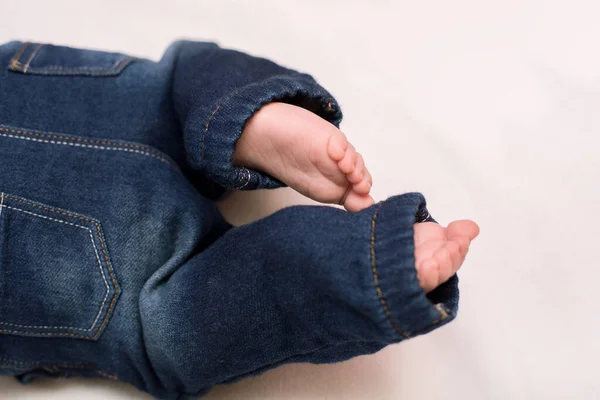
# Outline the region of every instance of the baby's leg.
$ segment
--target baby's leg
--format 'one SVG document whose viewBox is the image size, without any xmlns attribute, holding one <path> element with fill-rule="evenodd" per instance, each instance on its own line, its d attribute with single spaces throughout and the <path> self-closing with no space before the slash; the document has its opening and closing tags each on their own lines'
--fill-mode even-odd
<svg viewBox="0 0 600 400">
<path fill-rule="evenodd" d="M 178 42 L 169 50 L 166 60 L 175 59 L 172 83 L 172 97 L 175 113 L 181 126 L 191 179 L 195 180 L 199 174 L 221 188 L 245 190 L 276 188 L 285 183 L 307 196 L 322 202 L 343 204 L 348 210 L 357 211 L 373 204 L 373 200 L 369 195 L 371 179 L 361 157 L 336 127 L 341 122 L 342 114 L 339 106 L 332 96 L 311 77 L 277 65 L 267 60 L 205 44 Z M 197 189 L 213 197 L 200 183 Z"/>
<path fill-rule="evenodd" d="M 415 266 L 415 224 L 428 216 L 422 195 L 408 194 L 393 198 L 355 214 L 328 207 L 291 207 L 253 224 L 232 229 L 208 248 L 174 271 L 160 270 L 148 281 L 141 295 L 140 304 L 146 350 L 160 381 L 169 386 L 165 389 L 196 393 L 214 384 L 230 382 L 288 362 L 334 362 L 377 351 L 389 344 L 427 332 L 453 319 L 457 306 L 458 291 L 456 278 L 451 279 L 428 295 L 420 287 Z M 457 236 L 464 237 L 467 245 L 473 233 L 466 231 Z M 449 267 L 440 259 L 440 267 Z M 448 271 L 453 272 L 457 266 L 453 264 Z"/>
</svg>

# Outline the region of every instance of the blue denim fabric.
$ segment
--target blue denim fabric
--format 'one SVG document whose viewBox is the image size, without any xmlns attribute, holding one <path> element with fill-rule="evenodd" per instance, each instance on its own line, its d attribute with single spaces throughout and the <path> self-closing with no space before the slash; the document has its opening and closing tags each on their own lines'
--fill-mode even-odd
<svg viewBox="0 0 600 400">
<path fill-rule="evenodd" d="M 328 207 L 291 207 L 253 224 L 234 228 L 224 221 L 213 200 L 233 189 L 277 188 L 282 183 L 260 172 L 232 165 L 234 146 L 247 120 L 264 104 L 277 100 L 301 106 L 337 125 L 341 119 L 339 105 L 311 77 L 258 58 L 210 44 L 181 41 L 172 45 L 159 63 L 111 53 L 13 41 L 0 47 L 0 318 L 0 372 L 27 382 L 36 377 L 86 376 L 121 380 L 164 400 L 203 394 L 213 385 L 232 382 L 288 362 L 334 362 L 377 351 L 386 346 L 433 330 L 453 319 L 459 306 L 456 276 L 427 296 L 419 287 L 414 268 L 413 223 L 431 219 L 421 194 L 396 196 L 354 215 Z"/>
</svg>

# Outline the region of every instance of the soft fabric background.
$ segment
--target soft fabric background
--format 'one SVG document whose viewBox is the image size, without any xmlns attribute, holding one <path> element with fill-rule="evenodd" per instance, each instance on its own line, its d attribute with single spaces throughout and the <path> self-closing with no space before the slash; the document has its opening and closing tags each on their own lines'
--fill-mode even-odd
<svg viewBox="0 0 600 400">
<path fill-rule="evenodd" d="M 462 301 L 459 319 L 432 334 L 345 363 L 323 366 L 299 365 L 285 366 L 254 379 L 214 390 L 206 399 L 400 399 L 404 400 L 537 399 L 599 399 L 600 395 L 598 364 L 600 357 L 600 310 L 597 299 L 600 271 L 597 251 L 600 238 L 600 55 L 598 50 L 600 5 L 597 1 L 503 0 L 361 1 L 339 0 L 266 1 L 130 0 L 81 1 L 1 0 L 0 43 L 16 38 L 112 50 L 158 59 L 170 41 L 180 37 L 217 40 L 220 44 L 271 58 L 284 65 L 310 72 L 339 99 L 347 117 L 342 127 L 366 159 L 375 179 L 374 196 L 378 200 L 407 191 L 422 191 L 428 199 L 431 212 L 443 224 L 455 218 L 473 217 L 483 229 L 461 274 Z M 24 387 L 8 378 L 1 378 L 1 399 L 149 399 L 145 395 L 123 384 L 78 380 L 43 382 Z M 241 223 L 305 199 L 286 190 L 240 195 L 226 205 L 229 218 Z"/>
</svg>

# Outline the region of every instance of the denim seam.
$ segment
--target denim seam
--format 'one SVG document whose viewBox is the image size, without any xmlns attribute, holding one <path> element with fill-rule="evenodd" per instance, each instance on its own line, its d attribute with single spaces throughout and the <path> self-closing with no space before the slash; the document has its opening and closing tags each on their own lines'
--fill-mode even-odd
<svg viewBox="0 0 600 400">
<path fill-rule="evenodd" d="M 220 109 L 221 105 L 218 105 L 214 111 L 212 112 L 207 121 L 205 125 L 205 128 L 202 136 L 201 143 L 201 160 L 205 159 L 204 153 L 205 155 L 205 137 L 207 132 L 208 132 L 212 119 L 219 109 Z M 228 98 L 223 102 L 225 102 L 230 98 Z"/>
<path fill-rule="evenodd" d="M 405 338 L 410 338 L 411 335 L 402 331 L 398 325 L 394 320 L 392 316 L 384 296 L 381 288 L 379 284 L 379 276 L 376 262 L 375 245 L 376 241 L 375 238 L 375 234 L 377 217 L 381 204 L 375 210 L 373 216 L 371 220 L 371 234 L 370 239 L 371 259 L 371 263 L 373 278 L 375 285 L 379 301 L 384 311 L 387 318 L 393 327 L 399 334 Z"/>
<path fill-rule="evenodd" d="M 277 80 L 286 79 L 292 77 L 296 78 L 297 77 L 293 75 L 280 75 L 276 75 L 262 80 L 258 82 L 251 83 L 247 85 L 242 86 L 232 91 L 229 95 L 222 99 L 215 109 L 211 114 L 207 120 L 202 136 L 201 141 L 201 160 L 204 160 L 204 155 L 205 139 L 206 135 L 209 131 L 210 125 L 216 114 L 220 109 L 223 105 L 227 104 L 230 100 L 236 96 L 241 92 L 249 87 L 260 85 L 272 80 Z M 303 76 L 298 76 L 297 78 L 301 78 Z M 299 92 L 303 92 L 300 89 Z"/>
<path fill-rule="evenodd" d="M 9 132 L 13 134 L 4 133 L 0 133 L 1 136 L 10 138 L 57 145 L 63 145 L 76 147 L 89 148 L 100 150 L 119 151 L 134 153 L 155 158 L 178 169 L 177 165 L 165 155 L 156 150 L 152 149 L 148 147 L 131 143 L 122 143 L 105 140 L 79 138 L 60 135 L 54 135 L 46 133 L 33 132 L 17 129 L 4 128 L 0 126 L 0 132 Z M 39 139 L 26 136 L 35 136 L 47 139 Z M 51 139 L 59 139 L 57 140 L 49 140 Z"/>
<path fill-rule="evenodd" d="M 24 67 L 23 72 L 25 72 L 26 73 L 32 61 L 37 53 L 41 48 L 43 46 L 42 44 L 38 44 L 37 46 L 31 54 L 26 63 Z"/>
<path fill-rule="evenodd" d="M 52 65 L 41 67 L 31 67 L 30 70 L 42 71 L 46 70 L 55 71 L 53 70 L 69 72 L 86 71 L 94 72 L 113 71 L 122 63 L 131 58 L 126 56 L 120 56 L 109 68 L 103 67 L 86 66 L 78 67 L 66 67 L 58 65 Z M 33 57 L 42 45 L 39 45 L 34 51 L 30 57 L 30 58 L 23 68 L 25 69 L 29 69 L 28 67 Z M 23 65 L 19 62 L 17 62 L 18 65 Z"/>
<path fill-rule="evenodd" d="M 19 64 L 20 64 L 21 58 L 25 51 L 31 44 L 30 42 L 26 42 L 21 48 L 19 52 L 12 61 L 11 63 L 11 67 L 14 68 L 16 68 L 18 63 Z"/>
<path fill-rule="evenodd" d="M 15 211 L 19 211 L 28 214 L 33 215 L 37 217 L 50 220 L 56 222 L 77 227 L 83 229 L 90 230 L 87 227 L 79 225 L 65 221 L 37 214 L 24 210 L 6 205 L 2 205 L 2 207 L 15 210 Z"/>
<path fill-rule="evenodd" d="M 12 71 L 19 71 L 25 73 L 34 74 L 61 75 L 65 76 L 81 74 L 85 76 L 95 76 L 99 77 L 104 76 L 113 76 L 117 75 L 129 64 L 135 60 L 132 58 L 125 58 L 116 60 L 117 67 L 103 68 L 85 67 L 71 68 L 58 66 L 32 67 L 24 68 L 23 64 L 17 62 L 11 65 Z"/>
<path fill-rule="evenodd" d="M 38 52 L 45 44 L 38 43 L 36 47 L 28 58 L 24 65 L 21 60 L 27 48 L 34 43 L 26 42 L 22 47 L 18 54 L 12 60 L 10 64 L 10 70 L 17 71 L 27 74 L 28 72 L 31 74 L 37 73 L 41 74 L 72 75 L 79 73 L 90 76 L 110 76 L 117 75 L 129 64 L 134 61 L 133 57 L 122 55 L 109 67 L 95 67 L 91 66 L 73 67 L 64 67 L 60 65 L 50 65 L 42 67 L 30 67 L 31 63 L 34 59 Z"/>
<path fill-rule="evenodd" d="M 373 277 L 380 302 L 385 313 L 388 319 L 398 333 L 406 338 L 410 338 L 412 334 L 403 332 L 393 318 L 390 311 L 382 291 L 379 285 L 379 277 L 376 264 L 375 243 L 375 233 L 377 216 L 380 208 L 381 208 L 381 203 L 375 210 L 371 223 L 371 256 Z M 438 324 L 448 318 L 448 313 L 440 303 L 433 306 L 441 315 L 429 325 L 422 330 L 425 330 Z M 429 211 L 427 213 L 427 220 L 430 216 Z"/>
<path fill-rule="evenodd" d="M 96 333 L 92 338 L 92 340 L 96 340 L 100 335 L 114 309 L 114 305 L 120 293 L 120 289 L 117 283 L 112 266 L 109 260 L 106 247 L 100 226 L 98 222 L 89 218 L 56 209 L 49 208 L 23 199 L 4 194 L 3 197 L 48 211 L 67 216 L 89 222 L 95 226 L 99 239 L 105 261 L 115 293 L 113 295 L 111 301 L 99 328 L 98 328 Z M 0 329 L 0 332 L 11 333 L 18 333 L 42 336 L 72 337 L 90 340 L 89 336 L 67 333 L 52 333 L 30 332 L 24 332 L 4 329 Z"/>
<path fill-rule="evenodd" d="M 141 151 L 124 148 L 114 147 L 116 148 L 102 146 L 81 144 L 76 143 L 64 142 L 49 140 L 31 138 L 23 137 L 17 137 L 13 135 L 7 134 L 0 134 L 0 136 L 16 139 L 27 140 L 40 143 L 60 145 L 65 145 L 75 147 L 89 148 L 101 150 L 131 152 L 145 155 L 153 157 L 158 159 L 161 161 L 165 161 L 151 154 L 147 154 Z"/>
<path fill-rule="evenodd" d="M 104 298 L 100 305 L 98 312 L 92 326 L 88 329 L 75 327 L 61 326 L 48 326 L 26 325 L 22 325 L 4 322 L 0 322 L 0 325 L 13 326 L 13 327 L 24 328 L 51 329 L 64 329 L 91 332 L 96 325 L 103 310 L 110 291 L 110 289 L 99 258 L 97 247 L 93 238 L 92 232 L 90 228 L 65 221 L 48 217 L 17 208 L 5 205 L 0 205 L 1 208 L 6 208 L 32 215 L 44 219 L 50 220 L 56 222 L 65 224 L 87 230 L 93 247 L 98 264 L 106 290 Z M 2 204 L 4 200 L 4 196 L 2 196 Z"/>
<path fill-rule="evenodd" d="M 433 307 L 439 312 L 440 312 L 440 317 L 434 321 L 432 322 L 431 326 L 437 325 L 439 323 L 445 320 L 448 316 L 448 315 L 447 311 L 443 308 L 441 304 L 437 304 Z"/>
<path fill-rule="evenodd" d="M 87 370 L 95 372 L 102 376 L 112 380 L 118 380 L 117 376 L 107 373 L 101 370 L 90 364 L 86 364 L 82 363 L 81 364 L 69 363 L 56 363 L 32 362 L 19 361 L 6 358 L 0 357 L 0 365 L 5 366 L 20 366 L 28 368 L 42 368 L 40 369 L 50 368 L 54 369 L 58 371 L 60 367 L 61 368 L 69 368 Z"/>
</svg>

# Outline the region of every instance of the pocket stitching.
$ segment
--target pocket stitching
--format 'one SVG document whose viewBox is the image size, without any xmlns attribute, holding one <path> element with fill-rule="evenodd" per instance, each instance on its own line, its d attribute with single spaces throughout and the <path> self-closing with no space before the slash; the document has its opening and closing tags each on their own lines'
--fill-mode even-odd
<svg viewBox="0 0 600 400">
<path fill-rule="evenodd" d="M 37 44 L 37 47 L 35 48 L 24 65 L 21 60 L 27 48 L 34 43 L 28 42 L 27 41 L 16 56 L 11 61 L 9 70 L 21 72 L 25 74 L 30 73 L 30 74 L 37 73 L 41 74 L 72 75 L 80 73 L 86 76 L 106 76 L 117 75 L 121 73 L 127 65 L 134 61 L 134 58 L 126 55 L 119 56 L 115 62 L 109 67 L 93 67 L 88 66 L 76 67 L 65 67 L 58 65 L 50 65 L 42 67 L 29 67 L 39 50 L 46 44 Z"/>
<path fill-rule="evenodd" d="M 35 67 L 27 68 L 27 70 L 36 71 L 42 72 L 46 70 L 54 71 L 55 70 L 68 72 L 87 71 L 94 72 L 113 71 L 121 67 L 120 64 L 127 60 L 133 58 L 126 56 L 120 56 L 113 64 L 111 67 L 96 67 L 92 66 L 72 67 L 66 67 L 59 65 L 50 65 L 42 67 Z M 23 66 L 24 72 L 26 72 L 26 68 L 28 64 L 23 65 L 21 62 L 16 62 L 19 67 Z M 36 48 L 33 53 L 37 52 L 40 48 Z M 31 59 L 27 62 L 30 63 Z"/>
<path fill-rule="evenodd" d="M 29 67 L 26 71 L 21 63 L 16 63 L 10 68 L 15 71 L 32 74 L 36 73 L 49 75 L 53 74 L 58 76 L 63 75 L 75 75 L 80 73 L 84 76 L 113 76 L 120 73 L 127 65 L 135 60 L 130 57 L 122 60 L 118 67 L 104 68 L 82 67 L 74 68 L 70 68 L 58 66 L 36 67 Z"/>
<path fill-rule="evenodd" d="M 98 255 L 97 247 L 93 238 L 92 232 L 90 228 L 83 226 L 37 214 L 17 208 L 5 205 L 1 205 L 0 207 L 10 209 L 32 215 L 44 219 L 73 226 L 87 230 L 90 237 L 98 264 L 98 266 L 102 276 L 106 290 L 106 292 L 95 319 L 92 325 L 89 329 L 75 327 L 61 326 L 49 326 L 27 325 L 14 324 L 0 321 L 0 325 L 12 326 L 22 328 L 53 329 L 64 329 L 90 332 L 93 330 L 97 323 L 107 300 L 110 289 Z M 4 197 L 2 197 L 2 204 L 4 200 Z"/>
<path fill-rule="evenodd" d="M 20 60 L 25 51 L 31 44 L 30 42 L 26 42 L 21 48 L 21 49 L 17 55 L 12 59 L 11 64 L 11 68 L 17 68 L 17 65 L 20 64 Z"/>
<path fill-rule="evenodd" d="M 37 46 L 31 54 L 26 63 L 24 67 L 23 72 L 25 72 L 26 73 L 32 61 L 35 57 L 37 53 L 43 46 L 42 44 L 38 44 Z"/>
<path fill-rule="evenodd" d="M 3 193 L 0 194 L 3 203 L 5 198 L 19 202 L 54 213 L 71 217 L 92 223 L 96 229 L 105 261 L 110 277 L 114 291 L 112 298 L 101 324 L 97 329 L 95 335 L 92 337 L 78 334 L 66 333 L 28 332 L 19 331 L 4 329 L 0 329 L 0 332 L 8 333 L 25 334 L 41 336 L 71 337 L 91 340 L 95 340 L 99 337 L 109 318 L 112 314 L 116 300 L 120 293 L 120 288 L 116 280 L 112 266 L 109 260 L 104 238 L 99 223 L 93 219 L 63 211 L 63 210 L 46 207 L 21 198 Z"/>
</svg>

